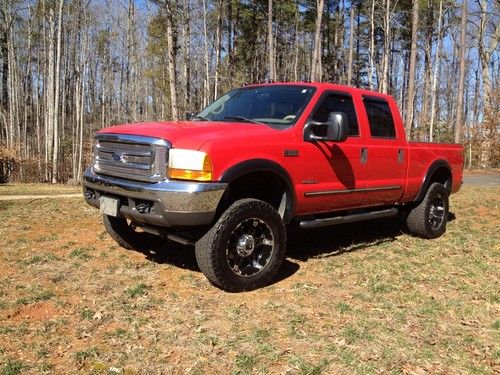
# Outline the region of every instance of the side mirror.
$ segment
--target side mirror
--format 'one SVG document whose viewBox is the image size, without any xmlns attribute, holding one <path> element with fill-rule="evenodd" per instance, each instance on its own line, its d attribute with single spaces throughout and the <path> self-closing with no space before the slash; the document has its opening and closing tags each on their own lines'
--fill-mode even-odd
<svg viewBox="0 0 500 375">
<path fill-rule="evenodd" d="M 347 139 L 349 132 L 349 122 L 346 114 L 342 112 L 331 112 L 328 117 L 328 121 L 323 123 L 319 122 L 311 122 L 307 124 L 304 129 L 304 140 L 309 142 L 322 141 L 329 141 L 342 142 Z"/>
</svg>

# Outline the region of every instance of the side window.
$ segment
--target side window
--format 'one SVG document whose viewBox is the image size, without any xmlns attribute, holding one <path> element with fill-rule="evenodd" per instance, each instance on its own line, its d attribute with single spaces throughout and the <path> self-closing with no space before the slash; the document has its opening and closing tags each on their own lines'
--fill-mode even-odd
<svg viewBox="0 0 500 375">
<path fill-rule="evenodd" d="M 337 94 L 330 94 L 322 99 L 320 106 L 316 110 L 312 117 L 313 121 L 322 122 L 328 121 L 329 114 L 332 112 L 342 112 L 346 114 L 348 118 L 349 124 L 349 136 L 355 136 L 359 135 L 358 125 L 354 106 L 353 101 L 351 97 Z"/>
<path fill-rule="evenodd" d="M 396 138 L 396 135 L 394 123 L 390 108 L 387 102 L 379 99 L 373 99 L 365 97 L 364 99 L 364 103 L 369 123 L 370 129 L 370 133 L 372 137 Z"/>
</svg>

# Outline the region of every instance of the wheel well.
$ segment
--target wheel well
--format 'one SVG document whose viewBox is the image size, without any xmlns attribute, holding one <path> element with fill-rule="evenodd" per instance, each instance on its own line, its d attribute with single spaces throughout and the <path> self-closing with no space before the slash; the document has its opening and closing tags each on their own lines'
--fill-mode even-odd
<svg viewBox="0 0 500 375">
<path fill-rule="evenodd" d="M 442 184 L 449 191 L 447 192 L 451 192 L 452 182 L 452 176 L 450 171 L 448 167 L 442 166 L 433 172 L 429 180 L 427 187 L 429 187 L 431 184 L 436 182 Z"/>
<path fill-rule="evenodd" d="M 233 203 L 238 200 L 246 198 L 252 198 L 261 200 L 266 202 L 272 206 L 278 211 L 285 193 L 286 203 L 284 215 L 284 221 L 288 222 L 291 218 L 293 202 L 292 196 L 284 179 L 275 173 L 267 171 L 253 171 L 238 177 L 230 182 L 219 204 L 217 211 L 217 218 Z"/>
<path fill-rule="evenodd" d="M 424 197 L 428 189 L 431 184 L 436 182 L 442 184 L 446 188 L 448 192 L 451 192 L 452 186 L 452 175 L 451 170 L 446 162 L 439 160 L 432 164 L 428 170 L 425 177 L 422 185 L 419 192 L 413 201 L 420 202 Z"/>
</svg>

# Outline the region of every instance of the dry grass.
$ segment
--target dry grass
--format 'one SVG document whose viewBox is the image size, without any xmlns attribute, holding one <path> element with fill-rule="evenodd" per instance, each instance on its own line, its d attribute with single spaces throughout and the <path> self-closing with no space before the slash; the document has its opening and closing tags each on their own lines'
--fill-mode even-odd
<svg viewBox="0 0 500 375">
<path fill-rule="evenodd" d="M 0 203 L 0 374 L 33 373 L 119 373 L 258 374 L 277 373 L 300 374 L 369 374 L 374 373 L 415 374 L 432 373 L 455 374 L 488 374 L 500 371 L 499 220 L 499 188 L 466 187 L 451 198 L 454 216 L 444 237 L 432 241 L 413 238 L 403 232 L 397 219 L 355 224 L 299 233 L 291 235 L 287 262 L 277 282 L 267 288 L 244 294 L 227 294 L 211 286 L 197 269 L 192 249 L 172 244 L 149 254 L 127 251 L 116 246 L 104 231 L 97 212 L 76 199 Z"/>
<path fill-rule="evenodd" d="M 7 184 L 0 184 L 0 196 L 5 195 L 51 195 L 64 194 L 79 193 L 83 190 L 80 186 L 69 185 L 63 184 L 48 184 L 26 183 L 9 183 Z"/>
<path fill-rule="evenodd" d="M 465 177 L 466 176 L 488 176 L 499 175 L 500 173 L 500 168 L 491 168 L 489 169 L 464 169 L 463 173 Z"/>
</svg>

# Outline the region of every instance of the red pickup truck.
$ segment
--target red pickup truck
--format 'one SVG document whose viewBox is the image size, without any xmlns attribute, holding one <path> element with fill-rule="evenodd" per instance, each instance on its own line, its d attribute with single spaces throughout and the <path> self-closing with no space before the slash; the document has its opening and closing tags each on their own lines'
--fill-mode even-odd
<svg viewBox="0 0 500 375">
<path fill-rule="evenodd" d="M 100 208 L 105 226 L 111 237 L 128 250 L 158 245 L 167 238 L 185 244 L 194 244 L 198 266 L 211 283 L 227 291 L 251 290 L 267 284 L 275 277 L 286 255 L 286 227 L 313 228 L 402 214 L 410 232 L 421 237 L 436 238 L 445 232 L 449 207 L 448 194 L 458 191 L 462 183 L 463 149 L 461 145 L 407 142 L 397 104 L 392 97 L 371 91 L 332 84 L 299 82 L 250 85 L 230 91 L 188 121 L 130 124 L 107 128 L 96 134 L 93 165 L 84 172 L 84 197 L 90 205 Z"/>
</svg>

